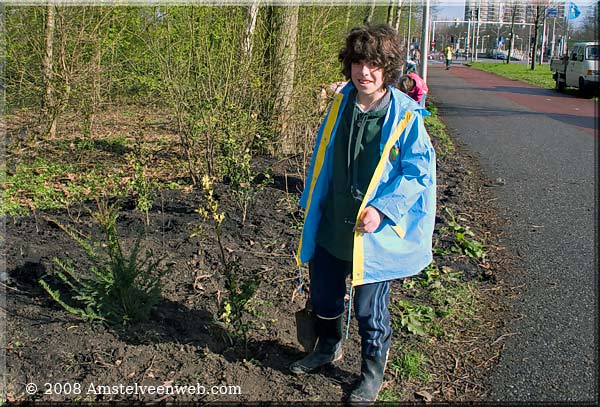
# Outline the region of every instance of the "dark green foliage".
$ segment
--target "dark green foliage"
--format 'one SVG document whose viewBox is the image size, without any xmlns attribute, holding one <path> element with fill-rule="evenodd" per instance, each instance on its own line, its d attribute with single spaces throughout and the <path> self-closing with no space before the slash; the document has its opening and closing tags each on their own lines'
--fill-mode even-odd
<svg viewBox="0 0 600 407">
<path fill-rule="evenodd" d="M 242 337 L 246 342 L 248 332 L 253 328 L 256 323 L 250 314 L 249 303 L 254 297 L 259 286 L 259 282 L 255 279 L 242 278 L 242 270 L 238 262 L 234 260 L 226 263 L 223 267 L 223 273 L 225 277 L 225 287 L 227 294 L 227 298 L 220 305 L 220 314 L 219 319 L 227 326 L 232 328 L 232 332 L 235 336 Z"/>
<path fill-rule="evenodd" d="M 141 238 L 136 241 L 129 254 L 123 252 L 116 228 L 118 213 L 116 206 L 109 206 L 103 203 L 99 203 L 97 212 L 92 215 L 104 231 L 105 239 L 102 243 L 83 238 L 73 229 L 60 225 L 63 230 L 84 250 L 91 264 L 89 272 L 83 273 L 78 270 L 71 260 L 54 259 L 59 268 L 54 274 L 69 288 L 68 299 L 63 298 L 58 290 L 51 287 L 45 280 L 41 279 L 40 284 L 51 296 L 56 301 L 68 311 L 87 321 L 102 322 L 113 325 L 123 325 L 146 320 L 153 306 L 157 304 L 160 298 L 160 274 L 158 268 L 160 260 L 154 260 L 152 252 L 147 252 L 143 258 L 139 259 Z"/>
<path fill-rule="evenodd" d="M 476 259 L 482 259 L 485 255 L 483 244 L 475 239 L 472 239 L 475 235 L 468 226 L 464 226 L 458 223 L 459 218 L 455 217 L 453 213 L 449 208 L 445 208 L 445 212 L 451 218 L 447 223 L 447 228 L 455 234 L 456 245 L 451 250 L 467 255 L 469 257 Z"/>
</svg>

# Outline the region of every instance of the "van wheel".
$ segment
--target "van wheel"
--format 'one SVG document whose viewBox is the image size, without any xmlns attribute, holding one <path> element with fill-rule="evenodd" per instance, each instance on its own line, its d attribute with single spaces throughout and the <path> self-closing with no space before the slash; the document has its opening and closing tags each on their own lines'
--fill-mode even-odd
<svg viewBox="0 0 600 407">
<path fill-rule="evenodd" d="M 581 96 L 584 97 L 588 97 L 589 93 L 589 91 L 587 87 L 583 78 L 581 76 L 579 79 L 579 91 Z"/>
</svg>

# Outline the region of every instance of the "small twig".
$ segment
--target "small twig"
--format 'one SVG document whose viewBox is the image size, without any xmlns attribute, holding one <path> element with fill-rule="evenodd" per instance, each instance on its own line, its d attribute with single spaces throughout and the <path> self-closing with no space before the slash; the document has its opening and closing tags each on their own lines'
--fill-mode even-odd
<svg viewBox="0 0 600 407">
<path fill-rule="evenodd" d="M 276 281 L 271 281 L 272 284 L 273 282 L 277 284 L 280 283 L 296 279 L 298 278 L 298 276 L 294 276 L 292 277 L 291 277 L 283 279 Z"/>
<path fill-rule="evenodd" d="M 296 256 L 274 253 L 260 252 L 256 252 L 249 250 L 234 249 L 233 252 L 250 253 L 254 256 L 261 257 L 269 257 L 288 258 L 292 258 Z"/>
<path fill-rule="evenodd" d="M 268 272 L 273 271 L 273 267 L 265 269 L 264 269 L 256 273 L 255 272 L 255 276 L 261 275 Z"/>
<path fill-rule="evenodd" d="M 504 334 L 500 336 L 493 342 L 492 342 L 490 346 L 492 346 L 499 342 L 500 341 L 505 337 L 509 337 L 514 335 L 518 335 L 520 333 L 516 332 L 514 333 L 510 333 Z"/>
<path fill-rule="evenodd" d="M 152 359 L 148 367 L 144 372 L 140 381 L 141 382 L 143 381 L 145 377 L 152 367 L 156 357 L 156 355 L 153 355 Z"/>
<path fill-rule="evenodd" d="M 481 289 L 479 290 L 480 292 L 495 291 L 502 290 L 502 287 L 492 287 L 490 288 Z"/>
<path fill-rule="evenodd" d="M 485 361 L 476 366 L 476 368 L 479 368 L 485 365 L 486 365 L 493 360 L 499 357 L 499 353 L 498 353 Z"/>
<path fill-rule="evenodd" d="M 25 291 L 20 290 L 16 288 L 12 287 L 9 286 L 4 283 L 0 282 L 0 285 L 6 288 L 17 292 L 21 292 L 24 293 Z"/>
</svg>

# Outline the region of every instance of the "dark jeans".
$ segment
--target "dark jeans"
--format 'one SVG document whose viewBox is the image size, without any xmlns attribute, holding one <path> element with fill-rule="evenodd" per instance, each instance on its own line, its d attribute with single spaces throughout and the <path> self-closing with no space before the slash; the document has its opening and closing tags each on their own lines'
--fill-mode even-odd
<svg viewBox="0 0 600 407">
<path fill-rule="evenodd" d="M 354 310 L 358 323 L 362 350 L 363 354 L 374 356 L 385 356 L 390 346 L 392 332 L 388 307 L 390 300 L 390 280 L 374 283 L 355 286 L 354 303 Z M 312 260 L 310 264 L 310 297 L 314 312 L 321 318 L 330 319 L 341 316 L 345 312 L 346 279 L 352 270 L 352 262 L 341 260 L 333 256 L 324 248 L 317 246 Z"/>
</svg>

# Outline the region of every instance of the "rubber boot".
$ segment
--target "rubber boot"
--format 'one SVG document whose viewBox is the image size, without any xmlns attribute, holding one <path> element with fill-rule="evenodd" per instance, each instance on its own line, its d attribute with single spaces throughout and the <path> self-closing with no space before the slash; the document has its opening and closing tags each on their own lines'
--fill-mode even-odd
<svg viewBox="0 0 600 407">
<path fill-rule="evenodd" d="M 318 336 L 317 344 L 312 352 L 304 358 L 290 365 L 291 372 L 296 375 L 301 375 L 312 371 L 324 365 L 340 360 L 342 357 L 342 346 L 343 314 L 337 318 L 333 319 L 323 319 L 317 316 L 315 323 L 316 332 Z"/>
<path fill-rule="evenodd" d="M 348 401 L 351 403 L 374 403 L 377 399 L 379 393 L 383 383 L 383 378 L 387 360 L 387 353 L 385 356 L 375 357 L 367 355 L 362 355 L 361 370 L 361 374 L 360 379 L 356 387 L 351 393 Z"/>
</svg>

